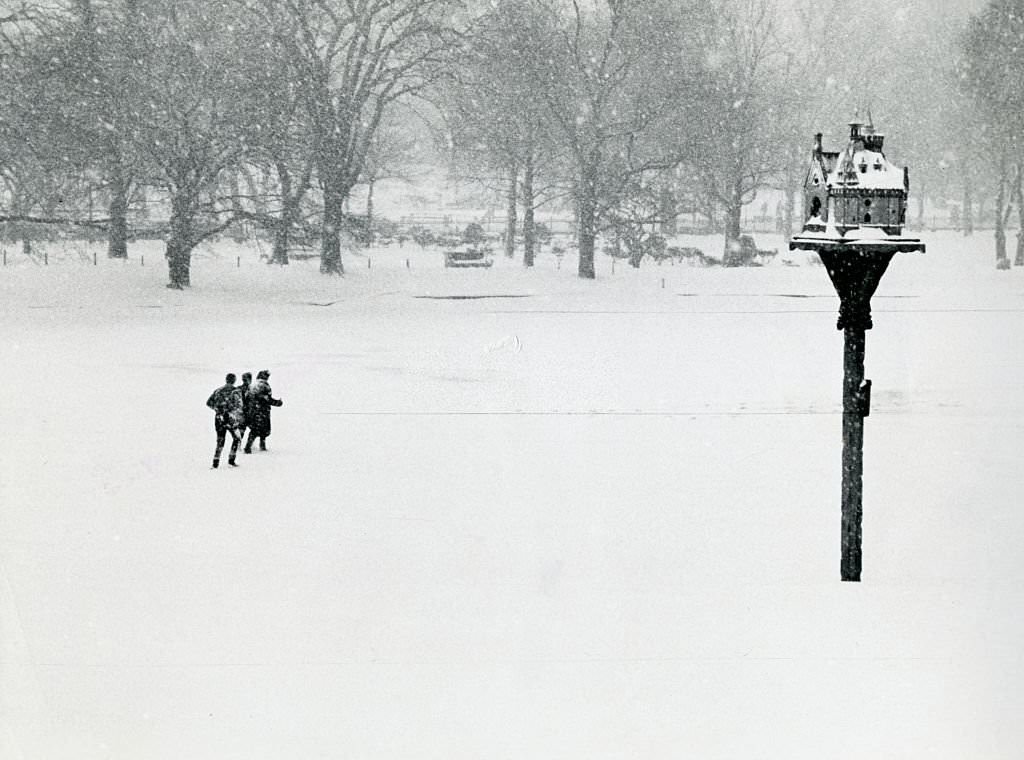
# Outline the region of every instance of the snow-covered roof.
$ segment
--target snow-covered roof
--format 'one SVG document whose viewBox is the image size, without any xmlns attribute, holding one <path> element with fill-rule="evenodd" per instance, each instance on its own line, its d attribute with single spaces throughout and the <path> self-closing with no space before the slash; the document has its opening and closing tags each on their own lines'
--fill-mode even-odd
<svg viewBox="0 0 1024 760">
<path fill-rule="evenodd" d="M 902 189 L 904 185 L 904 175 L 902 169 L 889 162 L 881 152 L 851 146 L 841 153 L 827 178 L 827 185 L 832 186 L 859 187 L 870 189 Z"/>
</svg>

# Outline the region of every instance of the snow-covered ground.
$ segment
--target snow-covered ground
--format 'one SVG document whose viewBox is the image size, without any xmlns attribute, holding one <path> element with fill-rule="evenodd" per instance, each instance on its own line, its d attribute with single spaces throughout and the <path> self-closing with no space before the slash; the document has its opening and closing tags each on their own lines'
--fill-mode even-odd
<svg viewBox="0 0 1024 760">
<path fill-rule="evenodd" d="M 127 262 L 111 262 L 81 246 L 53 247 L 46 266 L 10 249 L 0 283 L 0 756 L 3 760 L 338 758 L 1018 758 L 1024 741 L 1024 588 L 1020 581 L 1024 421 L 1024 270 L 995 271 L 989 236 L 927 235 L 928 253 L 897 255 L 874 300 L 875 329 L 867 335 L 867 376 L 874 380 L 872 415 L 865 421 L 864 582 L 839 582 L 842 336 L 835 328 L 837 301 L 824 269 L 801 254 L 756 270 L 644 265 L 638 272 L 601 256 L 597 281 L 579 281 L 573 260 L 542 255 L 534 272 L 499 258 L 490 270 L 445 270 L 440 253 L 412 246 L 347 255 L 345 279 L 322 278 L 308 260 L 283 269 L 260 264 L 257 249 L 225 243 L 198 252 L 190 292 L 169 291 L 158 244 L 138 244 Z M 205 399 L 226 373 L 265 369 L 285 406 L 275 411 L 269 453 L 240 456 L 241 468 L 210 470 L 214 435 Z M 712 253 L 720 241 L 695 241 Z"/>
</svg>

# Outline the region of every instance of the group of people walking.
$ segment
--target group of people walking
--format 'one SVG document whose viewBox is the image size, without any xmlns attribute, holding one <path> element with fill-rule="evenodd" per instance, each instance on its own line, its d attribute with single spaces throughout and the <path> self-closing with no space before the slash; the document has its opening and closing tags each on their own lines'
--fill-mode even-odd
<svg viewBox="0 0 1024 760">
<path fill-rule="evenodd" d="M 266 451 L 266 439 L 271 433 L 271 407 L 279 407 L 283 404 L 282 400 L 274 398 L 269 383 L 270 371 L 262 370 L 257 373 L 256 383 L 252 383 L 252 373 L 243 373 L 241 385 L 235 386 L 236 378 L 233 372 L 226 375 L 224 385 L 213 391 L 205 404 L 215 412 L 214 422 L 216 437 L 216 446 L 212 464 L 213 469 L 219 467 L 221 453 L 229 433 L 232 439 L 228 460 L 229 466 L 237 466 L 236 457 L 237 451 L 248 429 L 248 438 L 244 446 L 244 453 L 251 454 L 253 443 L 258 439 L 260 451 Z"/>
</svg>

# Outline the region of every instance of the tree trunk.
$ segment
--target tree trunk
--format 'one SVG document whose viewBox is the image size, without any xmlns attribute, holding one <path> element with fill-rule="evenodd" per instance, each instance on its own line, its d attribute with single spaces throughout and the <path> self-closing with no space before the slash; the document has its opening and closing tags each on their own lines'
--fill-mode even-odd
<svg viewBox="0 0 1024 760">
<path fill-rule="evenodd" d="M 272 255 L 269 264 L 289 265 L 289 253 L 291 233 L 297 224 L 299 212 L 299 205 L 297 200 L 290 195 L 283 195 L 283 204 L 280 215 L 273 229 L 274 239 Z"/>
<path fill-rule="evenodd" d="M 1005 269 L 1009 267 L 1009 263 L 1006 252 L 1006 243 L 1004 221 L 1005 192 L 1008 179 L 1007 177 L 1006 152 L 1004 148 L 1000 150 L 998 165 L 998 189 L 995 204 L 995 230 L 996 264 L 997 269 Z"/>
<path fill-rule="evenodd" d="M 341 241 L 340 234 L 344 221 L 344 214 L 343 210 L 346 194 L 343 190 L 340 179 L 328 175 L 324 180 L 324 203 L 321 248 L 321 273 L 343 275 L 344 271 L 341 259 Z"/>
<path fill-rule="evenodd" d="M 578 197 L 579 221 L 579 253 L 578 276 L 585 279 L 596 279 L 594 258 L 596 237 L 598 193 L 597 180 L 600 163 L 600 153 L 595 149 L 588 154 L 581 168 L 581 172 Z"/>
<path fill-rule="evenodd" d="M 972 194 L 973 190 L 972 183 L 969 173 L 964 175 L 963 196 L 963 207 L 961 216 L 962 220 L 964 236 L 970 236 L 973 232 L 974 221 L 973 216 L 973 199 Z"/>
<path fill-rule="evenodd" d="M 735 197 L 730 203 L 726 209 L 725 232 L 725 238 L 728 245 L 738 244 L 742 232 L 741 223 L 742 206 Z"/>
<path fill-rule="evenodd" d="M 711 199 L 706 205 L 704 213 L 707 220 L 707 231 L 711 234 L 722 230 L 718 215 L 719 211 L 718 203 Z"/>
<path fill-rule="evenodd" d="M 110 187 L 111 197 L 109 209 L 110 225 L 108 231 L 108 257 L 115 259 L 126 259 L 128 230 L 127 225 L 127 214 L 129 203 L 129 184 L 124 175 L 124 169 L 119 161 L 113 171 L 110 180 Z"/>
<path fill-rule="evenodd" d="M 365 245 L 369 246 L 373 245 L 374 239 L 374 229 L 373 231 L 374 220 L 373 216 L 374 212 L 374 195 L 375 179 L 371 176 L 368 181 L 368 185 L 366 205 L 366 218 Z"/>
<path fill-rule="evenodd" d="M 172 212 L 170 222 L 170 235 L 166 244 L 166 256 L 169 268 L 169 277 L 168 288 L 181 290 L 190 286 L 190 259 L 193 246 L 193 235 L 192 204 L 191 199 L 176 194 L 172 199 Z"/>
<path fill-rule="evenodd" d="M 289 264 L 290 225 L 283 217 L 277 221 L 273 229 L 273 248 L 269 264 L 285 265 Z"/>
<path fill-rule="evenodd" d="M 740 247 L 742 202 L 741 189 L 737 181 L 731 189 L 728 202 L 725 209 L 725 239 L 723 261 L 724 265 L 739 265 Z"/>
<path fill-rule="evenodd" d="M 282 205 L 279 217 L 273 228 L 274 240 L 273 249 L 270 264 L 289 265 L 289 252 L 290 236 L 298 217 L 298 200 L 293 195 L 291 175 L 287 165 L 282 161 L 276 161 L 275 166 L 278 176 Z"/>
<path fill-rule="evenodd" d="M 149 221 L 150 215 L 149 201 L 146 189 L 144 185 L 140 185 L 136 187 L 134 194 L 137 201 L 136 211 L 138 218 L 144 221 Z"/>
<path fill-rule="evenodd" d="M 245 180 L 247 189 L 251 200 L 253 204 L 253 208 L 256 214 L 261 216 L 267 213 L 266 205 L 267 193 L 261 190 L 251 170 L 246 166 L 241 166 L 239 170 Z"/>
<path fill-rule="evenodd" d="M 506 224 L 504 246 L 504 253 L 507 258 L 513 258 L 515 253 L 515 238 L 518 220 L 517 216 L 518 202 L 518 168 L 514 162 L 509 167 L 509 180 L 506 194 L 507 198 Z"/>
<path fill-rule="evenodd" d="M 677 226 L 677 216 L 674 196 L 668 183 L 664 181 L 659 189 L 659 215 L 661 219 L 660 230 L 662 235 L 668 237 L 676 234 Z"/>
<path fill-rule="evenodd" d="M 572 228 L 578 237 L 581 216 L 580 211 L 580 183 L 574 178 L 571 183 L 572 215 Z"/>
<path fill-rule="evenodd" d="M 1014 261 L 1014 266 L 1024 266 L 1024 192 L 1022 192 L 1022 169 L 1024 169 L 1024 165 L 1018 163 L 1015 168 L 1013 190 L 1018 212 L 1018 227 L 1016 249 Z"/>
<path fill-rule="evenodd" d="M 925 220 L 924 216 L 925 212 L 925 187 L 922 182 L 919 186 L 917 198 L 917 228 L 922 231 L 925 229 Z"/>
<path fill-rule="evenodd" d="M 523 263 L 525 267 L 533 267 L 535 259 L 535 231 L 534 208 L 534 164 L 532 152 L 527 155 L 523 179 L 522 200 L 524 208 L 523 234 L 524 250 Z"/>
<path fill-rule="evenodd" d="M 628 262 L 634 268 L 639 269 L 645 254 L 645 248 L 643 244 L 642 232 L 638 233 L 630 230 L 629 241 L 630 246 Z M 621 234 L 619 230 L 616 230 L 616 257 L 620 256 L 621 248 Z"/>
<path fill-rule="evenodd" d="M 782 227 L 781 231 L 786 241 L 792 237 L 794 224 L 796 201 L 796 186 L 791 165 L 786 166 Z"/>
<path fill-rule="evenodd" d="M 232 208 L 235 213 L 236 220 L 231 226 L 231 236 L 234 243 L 239 244 L 244 242 L 246 238 L 245 231 L 243 227 L 242 217 L 241 190 L 238 171 L 231 171 L 229 177 L 231 196 L 231 202 Z"/>
</svg>

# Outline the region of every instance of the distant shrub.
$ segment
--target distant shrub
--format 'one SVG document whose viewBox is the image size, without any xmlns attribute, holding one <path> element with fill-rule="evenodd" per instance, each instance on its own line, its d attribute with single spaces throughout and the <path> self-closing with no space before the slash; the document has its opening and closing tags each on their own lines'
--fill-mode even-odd
<svg viewBox="0 0 1024 760">
<path fill-rule="evenodd" d="M 462 234 L 462 242 L 468 244 L 478 244 L 484 242 L 486 238 L 486 234 L 482 225 L 474 222 L 467 225 Z"/>
<path fill-rule="evenodd" d="M 434 245 L 437 243 L 437 237 L 432 231 L 425 227 L 420 225 L 414 225 L 409 230 L 409 234 L 413 241 L 422 247 Z"/>
<path fill-rule="evenodd" d="M 701 250 L 695 247 L 681 247 L 671 246 L 667 248 L 667 255 L 678 261 L 690 263 L 702 266 L 718 266 L 721 262 L 704 254 Z"/>
<path fill-rule="evenodd" d="M 372 225 L 373 233 L 377 236 L 384 239 L 396 239 L 399 235 L 399 229 L 396 223 L 387 219 L 381 218 L 374 218 Z"/>
</svg>

